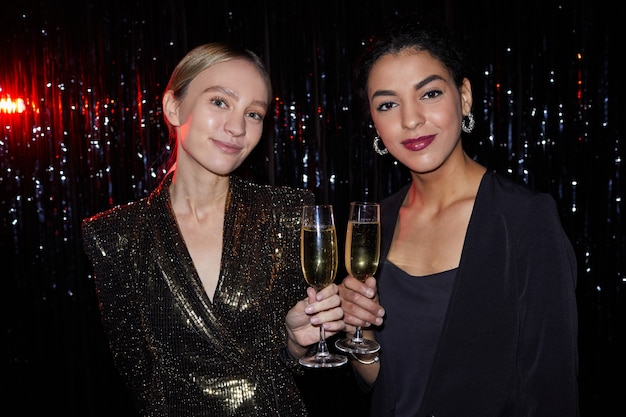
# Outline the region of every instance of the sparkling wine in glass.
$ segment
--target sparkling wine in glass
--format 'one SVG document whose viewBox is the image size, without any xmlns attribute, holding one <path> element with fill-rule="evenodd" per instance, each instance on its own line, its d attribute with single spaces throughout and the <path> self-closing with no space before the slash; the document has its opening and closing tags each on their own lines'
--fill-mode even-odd
<svg viewBox="0 0 626 417">
<path fill-rule="evenodd" d="M 334 282 L 337 273 L 338 263 L 337 235 L 334 220 L 332 205 L 312 205 L 303 207 L 300 249 L 302 270 L 307 283 L 317 291 L 319 291 Z M 341 366 L 347 363 L 347 356 L 331 353 L 328 349 L 324 333 L 324 328 L 320 324 L 320 339 L 317 345 L 316 353 L 312 356 L 307 356 L 300 358 L 299 363 L 305 367 L 318 368 L 329 368 Z"/>
<path fill-rule="evenodd" d="M 380 252 L 380 207 L 378 203 L 360 202 L 351 202 L 350 207 L 350 214 L 348 220 L 345 249 L 345 263 L 348 273 L 362 282 L 375 273 L 378 267 Z M 353 336 L 337 340 L 335 346 L 341 351 L 360 354 L 370 354 L 378 351 L 381 347 L 376 341 L 363 338 L 362 327 L 357 327 Z"/>
</svg>

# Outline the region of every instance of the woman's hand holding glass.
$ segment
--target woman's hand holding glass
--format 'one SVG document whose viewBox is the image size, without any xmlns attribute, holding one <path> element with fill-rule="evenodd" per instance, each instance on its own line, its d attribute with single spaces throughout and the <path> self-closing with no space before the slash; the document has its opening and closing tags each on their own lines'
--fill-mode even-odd
<svg viewBox="0 0 626 417">
<path fill-rule="evenodd" d="M 341 299 L 338 294 L 338 285 L 332 284 L 317 292 L 311 286 L 307 290 L 307 298 L 300 301 L 286 314 L 286 327 L 289 340 L 288 347 L 291 354 L 295 359 L 305 355 L 309 346 L 318 343 L 320 336 L 319 324 L 323 326 L 327 337 L 332 336 L 344 330 L 343 313 L 341 306 Z"/>
<path fill-rule="evenodd" d="M 346 276 L 340 285 L 338 285 L 346 333 L 350 334 L 354 334 L 357 327 L 364 327 L 364 337 L 369 338 L 373 337 L 367 329 L 372 324 L 378 326 L 382 325 L 385 313 L 384 309 L 379 303 L 378 299 L 376 278 L 372 277 L 368 277 L 364 283 L 351 276 Z"/>
<path fill-rule="evenodd" d="M 342 309 L 344 314 L 345 332 L 350 336 L 354 334 L 357 326 L 363 327 L 362 336 L 367 339 L 374 340 L 374 331 L 368 328 L 370 324 L 379 326 L 383 324 L 384 320 L 385 311 L 378 301 L 376 279 L 373 277 L 368 277 L 364 283 L 351 276 L 346 276 L 338 286 L 341 299 Z M 378 353 L 368 354 L 351 353 L 354 359 L 353 365 L 360 368 L 358 372 L 360 376 L 366 384 L 372 384 L 376 381 L 380 367 L 377 358 Z"/>
</svg>

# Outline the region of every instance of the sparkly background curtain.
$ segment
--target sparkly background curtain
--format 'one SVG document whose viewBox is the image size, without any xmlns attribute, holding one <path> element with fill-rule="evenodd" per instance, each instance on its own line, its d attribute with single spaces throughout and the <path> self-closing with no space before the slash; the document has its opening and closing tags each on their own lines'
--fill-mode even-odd
<svg viewBox="0 0 626 417">
<path fill-rule="evenodd" d="M 623 168 L 626 107 L 620 53 L 624 53 L 623 36 L 617 26 L 617 12 L 596 0 L 502 2 L 489 0 L 475 2 L 431 1 L 157 1 L 124 0 L 44 1 L 25 0 L 0 6 L 0 214 L 5 397 L 21 415 L 34 415 L 35 410 L 67 416 L 133 415 L 126 393 L 113 367 L 100 324 L 90 268 L 81 248 L 80 220 L 104 209 L 146 196 L 161 176 L 160 166 L 167 157 L 167 135 L 160 108 L 161 93 L 175 64 L 192 46 L 212 40 L 234 40 L 259 53 L 269 66 L 275 88 L 275 108 L 264 138 L 239 173 L 260 182 L 298 186 L 314 190 L 319 201 L 336 205 L 338 223 L 344 222 L 350 199 L 379 200 L 405 184 L 409 176 L 389 157 L 378 157 L 371 148 L 373 134 L 353 94 L 351 66 L 367 35 L 393 15 L 420 8 L 445 22 L 469 43 L 475 69 L 473 84 L 477 128 L 464 142 L 469 153 L 485 165 L 556 197 L 566 232 L 574 244 L 579 263 L 580 361 L 581 405 L 583 416 L 614 415 L 625 408 L 626 257 L 623 218 Z M 310 403 L 323 394 L 327 416 L 329 398 L 345 401 L 344 388 L 354 385 L 350 375 L 329 373 L 314 376 L 324 389 L 303 382 Z M 22 98 L 23 112 L 10 107 Z"/>
</svg>

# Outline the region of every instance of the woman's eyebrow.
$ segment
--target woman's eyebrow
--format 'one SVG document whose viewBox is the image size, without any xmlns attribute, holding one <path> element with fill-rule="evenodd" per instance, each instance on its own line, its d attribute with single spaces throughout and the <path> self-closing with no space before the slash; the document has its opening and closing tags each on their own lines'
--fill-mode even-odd
<svg viewBox="0 0 626 417">
<path fill-rule="evenodd" d="M 445 79 L 441 76 L 436 74 L 434 74 L 427 77 L 415 85 L 414 90 L 418 90 L 431 82 L 435 80 L 443 80 Z M 375 92 L 374 92 L 372 96 L 372 98 L 374 98 L 380 96 L 386 96 L 393 95 L 395 94 L 393 90 L 379 90 Z"/>
</svg>

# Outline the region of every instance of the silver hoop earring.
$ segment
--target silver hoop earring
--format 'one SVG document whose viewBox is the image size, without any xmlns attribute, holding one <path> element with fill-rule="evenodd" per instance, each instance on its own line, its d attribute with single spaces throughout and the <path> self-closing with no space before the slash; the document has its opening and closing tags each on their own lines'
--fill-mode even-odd
<svg viewBox="0 0 626 417">
<path fill-rule="evenodd" d="M 465 133 L 471 133 L 473 130 L 475 126 L 475 120 L 473 115 L 471 111 L 466 115 L 468 116 L 463 117 L 461 125 L 462 129 Z"/>
<path fill-rule="evenodd" d="M 388 152 L 389 151 L 385 148 L 386 149 L 381 149 L 379 146 L 380 137 L 379 136 L 375 136 L 373 142 L 373 147 L 376 153 L 382 156 L 387 154 Z"/>
</svg>

